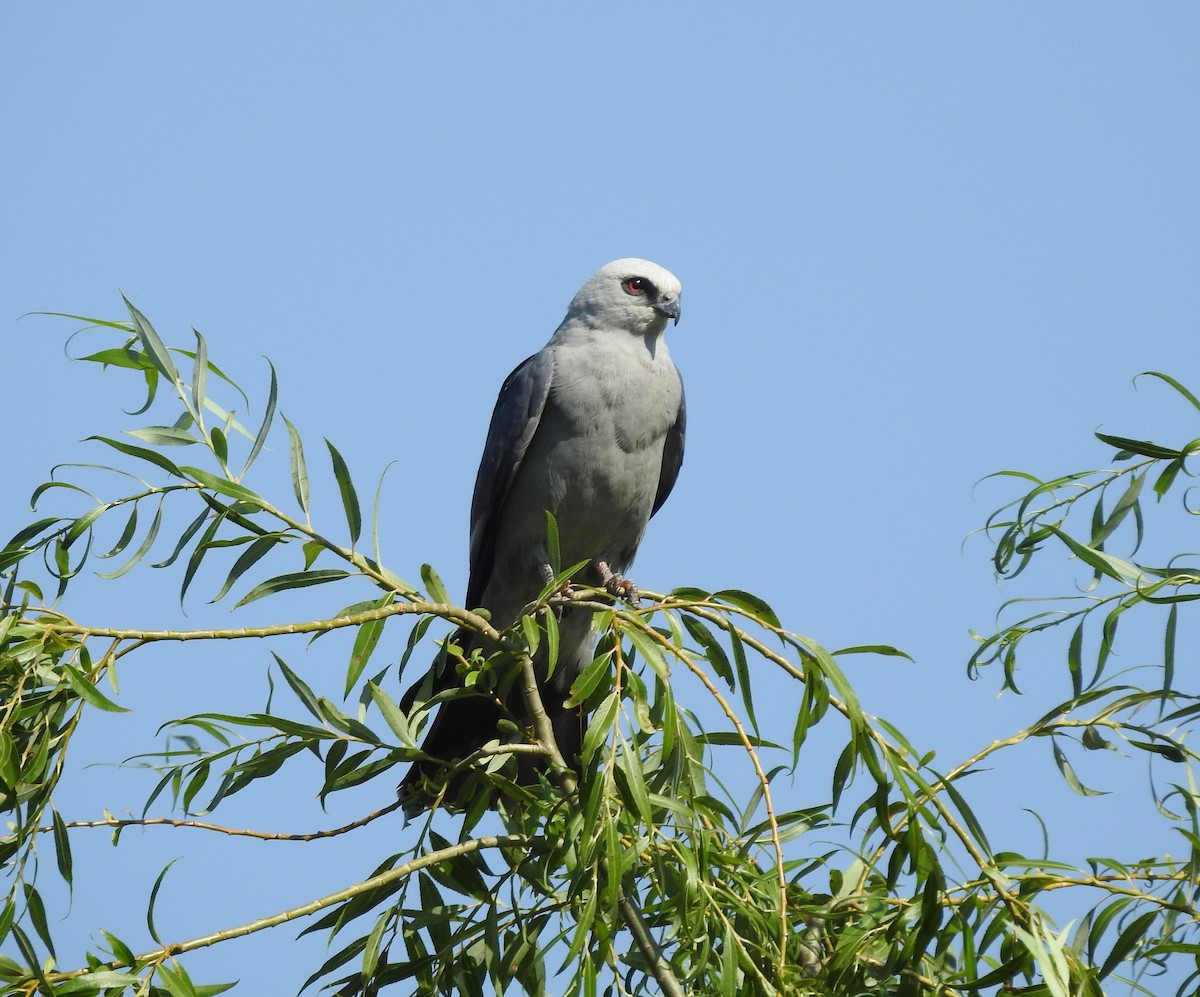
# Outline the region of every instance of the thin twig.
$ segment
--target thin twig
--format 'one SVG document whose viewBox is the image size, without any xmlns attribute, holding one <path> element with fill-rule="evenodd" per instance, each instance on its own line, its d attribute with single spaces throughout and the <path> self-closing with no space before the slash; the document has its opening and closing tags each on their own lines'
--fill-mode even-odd
<svg viewBox="0 0 1200 997">
<path fill-rule="evenodd" d="M 97 821 L 78 821 L 66 822 L 63 826 L 68 829 L 93 828 L 113 828 L 120 829 L 133 826 L 149 827 L 153 826 L 194 828 L 234 836 L 248 837 L 265 841 L 289 841 L 300 842 L 316 840 L 338 836 L 360 828 L 397 810 L 402 804 L 399 800 L 390 805 L 340 827 L 308 833 L 275 833 L 244 829 L 238 829 L 199 821 L 164 818 L 145 818 L 141 819 L 108 817 Z M 51 825 L 37 828 L 38 833 L 48 833 L 54 830 Z"/>
<path fill-rule="evenodd" d="M 421 869 L 471 853 L 487 849 L 506 848 L 527 848 L 541 840 L 531 835 L 512 834 L 471 839 L 421 856 L 396 868 L 305 904 L 258 920 L 182 942 L 173 943 L 134 957 L 132 962 L 116 960 L 97 966 L 91 966 L 60 974 L 48 973 L 47 978 L 56 983 L 93 973 L 100 969 L 116 969 L 142 966 L 238 937 L 242 937 L 307 916 L 334 905 L 405 879 Z"/>
<path fill-rule="evenodd" d="M 114 655 L 119 657 L 144 644 L 162 641 L 176 641 L 259 638 L 330 631 L 336 629 L 356 626 L 398 615 L 433 615 L 466 627 L 493 640 L 500 640 L 501 634 L 483 617 L 450 604 L 414 601 L 393 603 L 383 607 L 321 620 L 252 628 L 232 628 L 179 631 L 155 631 L 83 626 L 55 612 L 65 623 L 24 619 L 19 622 L 42 627 L 47 634 L 66 636 L 103 637 L 136 642 Z"/>
<path fill-rule="evenodd" d="M 520 655 L 523 700 L 529 712 L 536 737 L 547 750 L 551 765 L 550 776 L 570 800 L 578 803 L 578 783 L 573 770 L 567 764 L 557 743 L 552 724 L 545 710 L 538 686 L 535 666 L 531 655 L 527 652 Z M 618 896 L 618 906 L 638 948 L 666 997 L 685 997 L 685 992 L 646 924 L 641 910 L 627 892 L 623 884 Z M 606 860 L 601 859 L 601 866 L 604 876 L 610 875 Z"/>
</svg>

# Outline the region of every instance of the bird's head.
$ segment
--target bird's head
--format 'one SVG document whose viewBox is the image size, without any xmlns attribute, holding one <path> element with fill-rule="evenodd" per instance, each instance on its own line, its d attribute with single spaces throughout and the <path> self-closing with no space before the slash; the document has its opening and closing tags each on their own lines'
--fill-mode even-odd
<svg viewBox="0 0 1200 997">
<path fill-rule="evenodd" d="M 680 315 L 681 283 L 671 272 L 650 261 L 634 258 L 625 258 L 608 263 L 589 278 L 573 299 L 568 310 L 568 318 L 581 319 L 591 324 L 623 328 L 639 336 L 662 333 L 668 319 L 678 322 Z"/>
</svg>

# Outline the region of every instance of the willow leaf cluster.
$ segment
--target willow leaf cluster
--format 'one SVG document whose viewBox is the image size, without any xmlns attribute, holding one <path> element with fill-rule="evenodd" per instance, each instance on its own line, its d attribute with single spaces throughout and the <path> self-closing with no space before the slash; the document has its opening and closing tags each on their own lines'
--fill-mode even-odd
<svg viewBox="0 0 1200 997">
<path fill-rule="evenodd" d="M 849 654 L 902 655 L 879 644 L 832 651 L 786 627 L 765 601 L 745 591 L 681 588 L 616 605 L 603 591 L 563 589 L 564 569 L 508 633 L 496 633 L 486 616 L 455 604 L 432 566 L 419 566 L 419 587 L 384 565 L 379 486 L 366 504 L 340 450 L 325 440 L 320 471 L 312 473 L 298 428 L 282 414 L 273 367 L 261 416 L 249 420 L 249 397 L 211 358 L 199 332 L 191 349 L 168 348 L 146 318 L 128 302 L 129 322 L 85 322 L 115 343 L 78 359 L 135 376 L 145 395 L 134 415 L 168 412 L 153 424 L 90 438 L 108 463 L 61 466 L 31 494 L 35 517 L 0 548 L 0 804 L 8 819 L 0 929 L 0 987 L 5 994 L 217 994 L 232 984 L 193 981 L 187 953 L 273 930 L 322 936 L 329 949 L 304 986 L 351 994 L 638 994 L 1103 995 L 1111 984 L 1196 958 L 1196 859 L 1094 860 L 1086 867 L 996 848 L 968 803 L 969 779 L 1011 746 L 1050 737 L 1062 775 L 1083 794 L 1061 742 L 1086 748 L 1136 747 L 1186 772 L 1162 798 L 1163 819 L 1200 847 L 1192 754 L 1183 737 L 1197 704 L 1174 687 L 1174 634 L 1200 575 L 1179 565 L 1145 566 L 1107 549 L 1126 522 L 1143 536 L 1142 483 L 1161 497 L 1185 477 L 1200 440 L 1178 449 L 1119 439 L 1121 469 L 1035 482 L 1028 496 L 994 516 L 997 570 L 1012 575 L 1056 542 L 1118 590 L 1015 623 L 982 641 L 973 668 L 1000 660 L 1014 689 L 1017 651 L 1034 632 L 1104 616 L 1099 654 L 1087 676 L 1081 635 L 1066 655 L 1073 696 L 1024 729 L 947 768 L 884 719 L 865 713 L 840 664 Z M 68 926 L 37 889 L 47 875 L 73 883 L 72 836 L 108 832 L 120 848 L 138 848 L 126 828 L 185 827 L 201 848 L 248 836 L 262 848 L 334 838 L 360 859 L 361 873 L 337 890 L 201 937 L 165 939 L 154 925 L 165 868 L 146 900 L 145 930 L 134 919 L 86 928 L 103 942 L 78 966 L 59 965 L 54 941 Z M 116 675 L 152 647 L 190 641 L 233 642 L 243 662 L 260 661 L 272 689 L 265 706 L 162 718 L 162 740 L 129 752 L 127 762 L 156 771 L 154 787 L 138 805 L 117 799 L 103 816 L 76 814 L 58 791 L 76 730 L 96 711 L 122 712 Z M 491 696 L 504 705 L 513 689 L 521 694 L 528 723 L 514 716 L 457 770 L 478 790 L 466 813 L 434 811 L 405 822 L 394 788 L 438 706 L 456 696 Z M 73 618 L 76 580 L 159 571 L 183 597 L 216 570 L 216 598 L 236 608 L 272 599 L 279 623 L 227 629 L 118 629 Z M 562 758 L 539 700 L 534 654 L 554 660 L 559 615 L 567 604 L 596 613 L 597 656 L 571 686 L 589 718 L 580 760 Z M 323 801 L 350 790 L 371 803 L 337 827 L 279 832 L 222 825 L 229 799 L 260 801 L 281 780 Z M 1169 607 L 1163 683 L 1150 690 L 1102 682 L 1120 616 L 1144 604 Z M 397 692 L 428 665 L 441 622 L 492 636 L 497 651 L 456 657 L 461 684 L 403 710 Z M 315 678 L 297 663 L 315 639 L 342 629 L 354 636 L 342 666 Z M 1082 918 L 1064 930 L 1044 912 L 1043 898 L 1063 889 L 1079 894 Z M 291 494 L 268 496 L 251 471 L 285 453 Z M 365 855 L 355 836 L 382 820 L 394 824 L 394 853 Z M 289 618 L 299 589 L 333 593 L 318 618 Z M 1094 506 L 1084 536 L 1070 529 L 1069 512 L 1089 500 Z M 327 488 L 339 514 L 324 524 L 312 496 Z"/>
</svg>

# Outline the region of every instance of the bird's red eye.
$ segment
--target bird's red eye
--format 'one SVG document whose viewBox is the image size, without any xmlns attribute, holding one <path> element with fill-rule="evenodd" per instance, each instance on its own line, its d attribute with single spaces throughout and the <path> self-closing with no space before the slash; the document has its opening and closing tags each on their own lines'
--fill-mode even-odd
<svg viewBox="0 0 1200 997">
<path fill-rule="evenodd" d="M 648 282 L 645 278 L 639 277 L 632 277 L 624 279 L 623 287 L 630 295 L 639 295 L 644 294 L 648 286 Z"/>
</svg>

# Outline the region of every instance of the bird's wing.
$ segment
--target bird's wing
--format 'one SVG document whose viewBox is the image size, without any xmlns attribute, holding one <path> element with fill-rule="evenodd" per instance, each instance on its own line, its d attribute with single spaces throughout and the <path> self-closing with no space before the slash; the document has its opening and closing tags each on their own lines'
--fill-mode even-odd
<svg viewBox="0 0 1200 997">
<path fill-rule="evenodd" d="M 680 388 L 680 401 L 676 421 L 668 432 L 664 441 L 663 456 L 658 485 L 650 516 L 657 513 L 672 491 L 682 464 L 685 440 L 686 420 L 686 402 L 681 381 Z"/>
<path fill-rule="evenodd" d="M 499 521 L 522 462 L 540 423 L 552 382 L 554 366 L 554 349 L 547 348 L 528 358 L 507 377 L 501 388 L 492 417 L 476 482 L 471 508 L 470 552 L 470 576 L 466 601 L 467 608 L 477 608 L 492 571 Z"/>
</svg>

